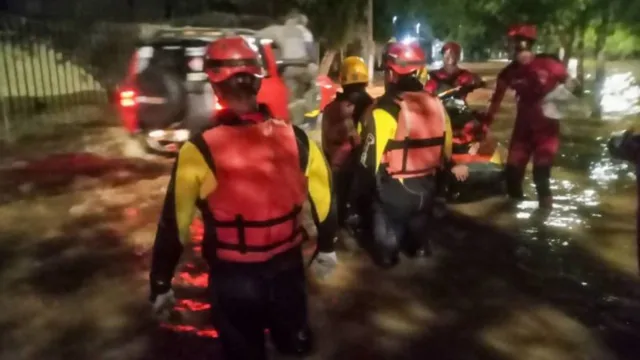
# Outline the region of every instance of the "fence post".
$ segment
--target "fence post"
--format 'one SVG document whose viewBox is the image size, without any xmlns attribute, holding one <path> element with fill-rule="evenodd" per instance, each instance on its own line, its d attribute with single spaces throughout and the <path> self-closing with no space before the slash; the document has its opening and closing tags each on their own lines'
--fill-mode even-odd
<svg viewBox="0 0 640 360">
<path fill-rule="evenodd" d="M 0 108 L 2 112 L 1 114 L 3 123 L 4 133 L 4 140 L 5 140 L 7 144 L 12 144 L 14 140 L 11 131 L 11 126 L 7 112 L 7 110 L 5 104 L 4 97 L 0 98 Z"/>
</svg>

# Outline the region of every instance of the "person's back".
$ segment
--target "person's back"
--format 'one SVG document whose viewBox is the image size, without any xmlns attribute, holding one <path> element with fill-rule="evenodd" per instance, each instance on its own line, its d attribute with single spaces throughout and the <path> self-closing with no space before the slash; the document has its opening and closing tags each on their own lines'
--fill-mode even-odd
<svg viewBox="0 0 640 360">
<path fill-rule="evenodd" d="M 206 71 L 216 95 L 225 109 L 216 113 L 215 125 L 203 133 L 193 136 L 180 150 L 169 184 L 155 240 L 150 278 L 152 307 L 156 313 L 167 312 L 172 306 L 171 281 L 184 244 L 189 242 L 189 230 L 196 208 L 201 212 L 205 231 L 202 242 L 202 254 L 210 267 L 208 299 L 212 305 L 214 325 L 218 332 L 225 358 L 266 360 L 264 329 L 268 327 L 274 345 L 281 353 L 302 356 L 312 350 L 312 335 L 308 324 L 305 283 L 305 266 L 301 249 L 302 241 L 306 238 L 304 224 L 299 219 L 306 200 L 310 203 L 317 232 L 318 252 L 310 267 L 325 276 L 337 262 L 333 247 L 336 225 L 331 196 L 330 171 L 320 150 L 302 130 L 272 117 L 265 106 L 261 106 L 256 102 L 262 71 L 257 54 L 242 37 L 224 37 L 213 42 L 207 51 L 208 65 Z"/>
<path fill-rule="evenodd" d="M 363 223 L 367 224 L 367 217 L 371 216 L 371 230 L 373 236 L 372 253 L 375 262 L 381 267 L 391 267 L 398 263 L 400 250 L 412 257 L 428 249 L 425 236 L 430 228 L 431 212 L 438 189 L 437 175 L 443 170 L 449 170 L 447 166 L 451 151 L 451 130 L 447 115 L 439 99 L 423 90 L 423 84 L 416 78 L 426 62 L 423 50 L 411 44 L 394 43 L 389 45 L 385 59 L 385 81 L 387 90 L 383 96 L 377 99 L 364 118 L 364 128 L 361 136 L 363 143 L 359 166 L 353 186 L 354 191 L 352 203 L 365 207 L 366 198 L 372 199 L 370 207 L 372 215 L 363 214 Z"/>
</svg>

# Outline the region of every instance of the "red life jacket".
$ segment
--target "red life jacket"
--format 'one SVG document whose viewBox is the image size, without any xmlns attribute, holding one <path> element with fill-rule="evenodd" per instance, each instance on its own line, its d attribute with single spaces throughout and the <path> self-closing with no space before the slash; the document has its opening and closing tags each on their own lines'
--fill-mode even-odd
<svg viewBox="0 0 640 360">
<path fill-rule="evenodd" d="M 486 135 L 483 140 L 479 141 L 478 148 L 474 154 L 469 153 L 471 146 L 477 141 L 473 140 L 466 142 L 462 142 L 456 138 L 453 139 L 453 146 L 452 161 L 456 164 L 467 164 L 477 162 L 490 162 L 494 156 L 494 153 L 497 147 L 497 141 L 492 135 Z"/>
<path fill-rule="evenodd" d="M 357 129 L 357 125 L 353 117 L 355 105 L 347 100 L 336 99 L 326 106 L 323 112 L 322 119 L 322 147 L 333 170 L 334 169 L 340 168 L 354 149 L 360 144 L 360 138 Z"/>
<path fill-rule="evenodd" d="M 215 191 L 206 199 L 207 207 L 213 217 L 216 241 L 215 248 L 217 258 L 224 261 L 248 263 L 264 262 L 279 254 L 298 246 L 304 238 L 304 229 L 298 221 L 298 216 L 307 197 L 307 182 L 300 165 L 298 145 L 292 126 L 274 119 L 255 124 L 238 126 L 220 125 L 204 133 L 203 137 L 211 152 L 217 185 Z"/>
<path fill-rule="evenodd" d="M 400 109 L 397 116 L 397 126 L 394 139 L 388 141 L 381 163 L 386 165 L 387 173 L 395 178 L 407 178 L 433 175 L 442 166 L 446 116 L 445 111 L 440 101 L 435 97 L 425 92 L 405 92 L 395 101 Z"/>
</svg>

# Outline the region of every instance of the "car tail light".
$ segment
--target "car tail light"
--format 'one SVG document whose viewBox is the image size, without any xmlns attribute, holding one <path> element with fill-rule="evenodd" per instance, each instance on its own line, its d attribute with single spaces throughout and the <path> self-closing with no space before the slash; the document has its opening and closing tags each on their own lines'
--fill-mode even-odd
<svg viewBox="0 0 640 360">
<path fill-rule="evenodd" d="M 216 111 L 224 109 L 223 108 L 223 107 L 220 103 L 216 101 L 215 105 L 215 109 Z"/>
<path fill-rule="evenodd" d="M 123 107 L 134 107 L 136 104 L 136 95 L 134 91 L 130 90 L 126 90 L 121 92 L 120 93 L 120 105 Z"/>
</svg>

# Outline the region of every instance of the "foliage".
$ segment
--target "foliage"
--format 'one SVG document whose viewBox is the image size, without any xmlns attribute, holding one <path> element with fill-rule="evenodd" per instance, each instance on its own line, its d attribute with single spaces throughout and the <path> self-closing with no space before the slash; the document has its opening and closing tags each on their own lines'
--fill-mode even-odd
<svg viewBox="0 0 640 360">
<path fill-rule="evenodd" d="M 302 11 L 309 17 L 310 23 L 310 28 L 322 45 L 328 48 L 335 50 L 339 49 L 347 45 L 357 37 L 358 32 L 365 20 L 366 0 L 352 0 L 348 1 L 338 0 L 308 0 L 303 3 L 301 7 Z"/>
<path fill-rule="evenodd" d="M 611 58 L 626 58 L 640 54 L 640 37 L 630 29 L 623 25 L 617 24 L 609 37 L 605 47 L 606 54 Z M 596 32 L 594 26 L 587 29 L 585 36 L 585 49 L 590 53 L 596 52 L 595 51 Z"/>
</svg>

